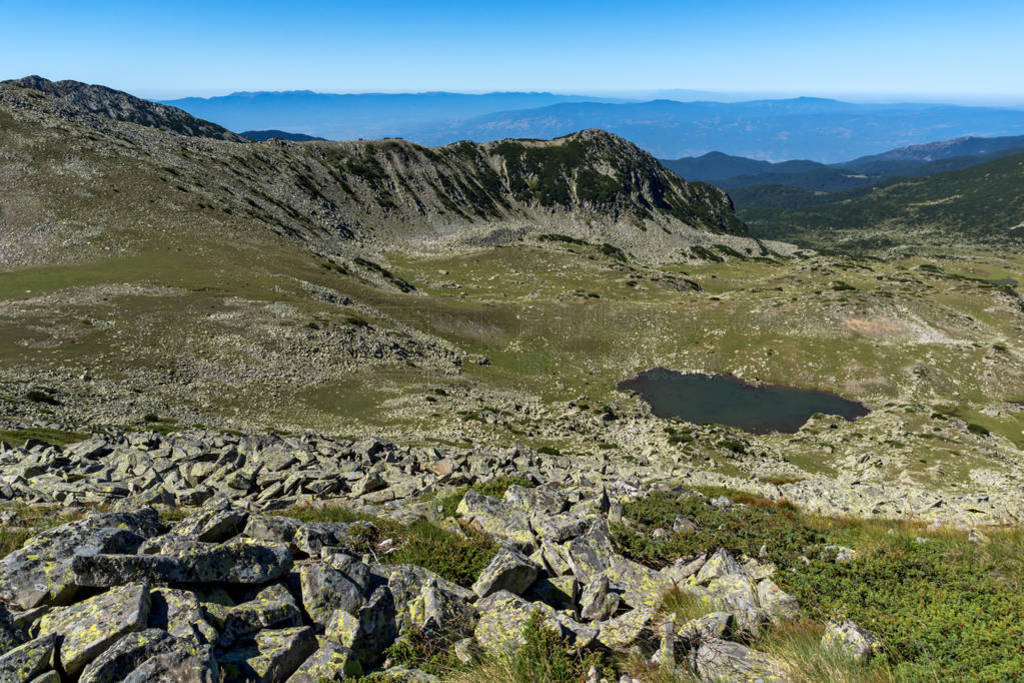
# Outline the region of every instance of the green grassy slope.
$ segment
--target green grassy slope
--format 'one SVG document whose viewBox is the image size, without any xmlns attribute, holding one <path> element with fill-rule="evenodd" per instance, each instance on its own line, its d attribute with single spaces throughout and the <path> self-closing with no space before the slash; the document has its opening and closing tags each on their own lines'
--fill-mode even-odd
<svg viewBox="0 0 1024 683">
<path fill-rule="evenodd" d="M 970 168 L 914 179 L 906 179 L 837 198 L 833 201 L 798 209 L 770 208 L 747 208 L 740 213 L 758 236 L 794 241 L 809 246 L 833 248 L 837 245 L 860 247 L 896 245 L 1020 244 L 1023 236 L 1020 227 L 1024 221 L 1024 155 L 1015 155 Z"/>
</svg>

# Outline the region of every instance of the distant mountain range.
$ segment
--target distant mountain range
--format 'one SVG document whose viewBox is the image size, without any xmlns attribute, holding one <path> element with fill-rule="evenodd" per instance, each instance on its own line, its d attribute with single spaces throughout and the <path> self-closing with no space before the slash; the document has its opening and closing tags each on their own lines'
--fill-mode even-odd
<svg viewBox="0 0 1024 683">
<path fill-rule="evenodd" d="M 325 141 L 325 138 L 317 137 L 299 133 L 294 133 L 278 130 L 252 130 L 243 132 L 242 131 L 241 136 L 254 141 L 261 142 L 275 138 L 280 139 L 299 142 L 306 141 Z"/>
<path fill-rule="evenodd" d="M 700 156 L 660 161 L 663 165 L 687 179 L 710 182 L 727 189 L 737 206 L 744 208 L 756 207 L 795 208 L 831 201 L 825 193 L 841 192 L 871 186 L 893 178 L 921 177 L 972 166 L 1024 151 L 1024 135 L 994 138 L 967 137 L 904 147 L 831 165 L 805 160 L 797 160 L 773 163 L 715 152 Z"/>
<path fill-rule="evenodd" d="M 613 99 L 534 92 L 501 92 L 482 94 L 435 92 L 408 94 L 331 94 L 308 91 L 285 91 L 281 92 L 238 92 L 223 96 L 207 98 L 190 97 L 162 102 L 184 110 L 195 116 L 214 121 L 234 131 L 247 130 L 280 129 L 335 140 L 372 139 L 386 137 L 404 137 L 417 142 L 414 132 L 425 127 L 442 127 L 492 112 L 531 109 L 559 103 L 580 102 L 622 102 Z M 460 138 L 453 138 L 444 142 L 453 142 Z"/>
<path fill-rule="evenodd" d="M 715 150 L 760 160 L 809 159 L 826 164 L 877 153 L 882 150 L 963 136 L 987 137 L 1024 134 L 1024 109 L 916 103 L 890 104 L 857 104 L 818 98 L 727 102 L 658 100 L 643 102 L 547 93 L 494 93 L 475 95 L 442 92 L 411 94 L 326 94 L 307 91 L 283 92 L 242 92 L 221 97 L 176 99 L 164 102 L 235 131 L 273 128 L 332 139 L 402 137 L 421 144 L 440 145 L 462 140 L 487 141 L 508 138 L 554 138 L 587 128 L 600 128 L 628 139 L 657 157 L 670 158 L 699 155 Z"/>
</svg>

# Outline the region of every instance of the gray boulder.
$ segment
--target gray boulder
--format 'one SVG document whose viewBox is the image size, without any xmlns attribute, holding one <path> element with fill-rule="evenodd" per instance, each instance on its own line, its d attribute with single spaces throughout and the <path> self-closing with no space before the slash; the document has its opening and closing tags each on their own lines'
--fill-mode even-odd
<svg viewBox="0 0 1024 683">
<path fill-rule="evenodd" d="M 206 652 L 193 654 L 186 650 L 179 649 L 171 652 L 156 655 L 148 659 L 123 679 L 123 683 L 218 683 L 221 679 L 216 661 Z"/>
<path fill-rule="evenodd" d="M 264 630 L 256 634 L 253 645 L 245 648 L 234 650 L 221 657 L 218 661 L 224 680 L 253 681 L 259 683 L 279 683 L 287 680 L 317 648 L 318 643 L 311 627 L 300 627 Z"/>
<path fill-rule="evenodd" d="M 588 584 L 606 571 L 612 564 L 614 552 L 608 532 L 607 523 L 604 518 L 598 517 L 593 520 L 585 533 L 579 536 L 569 543 L 567 551 L 567 559 L 574 575 L 583 584 Z"/>
<path fill-rule="evenodd" d="M 702 679 L 717 681 L 781 681 L 789 678 L 783 670 L 767 655 L 738 643 L 729 641 L 708 639 L 701 642 L 694 658 L 695 669 Z"/>
<path fill-rule="evenodd" d="M 353 651 L 327 638 L 318 638 L 318 649 L 306 659 L 288 679 L 288 683 L 326 683 L 340 681 L 344 681 L 348 678 L 361 676 L 363 670 Z"/>
<path fill-rule="evenodd" d="M 520 595 L 528 589 L 538 576 L 539 568 L 530 560 L 520 553 L 502 546 L 497 552 L 488 565 L 483 570 L 472 587 L 477 596 L 484 597 L 500 590 L 505 590 L 516 595 Z"/>
<path fill-rule="evenodd" d="M 579 617 L 588 621 L 598 621 L 611 618 L 617 610 L 621 600 L 618 594 L 610 591 L 610 584 L 607 576 L 602 575 L 585 587 L 579 600 Z"/>
<path fill-rule="evenodd" d="M 302 622 L 302 614 L 292 595 L 282 585 L 274 584 L 260 591 L 253 600 L 244 602 L 228 609 L 218 642 L 223 647 L 229 646 L 237 641 L 249 637 L 263 629 L 299 626 Z"/>
<path fill-rule="evenodd" d="M 174 554 L 130 555 L 99 554 L 75 557 L 71 565 L 75 581 L 79 586 L 100 587 L 116 586 L 133 581 L 146 581 L 159 584 L 172 583 L 214 583 L 261 584 L 276 580 L 288 572 L 292 564 L 292 555 L 284 545 L 262 544 L 246 539 L 237 539 L 223 544 L 216 544 L 179 540 L 164 545 L 160 551 Z"/>
<path fill-rule="evenodd" d="M 139 632 L 126 634 L 116 641 L 83 669 L 78 683 L 116 683 L 122 680 L 144 662 L 154 656 L 175 651 L 180 645 L 178 639 L 159 629 L 147 629 Z"/>
<path fill-rule="evenodd" d="M 41 674 L 50 668 L 58 638 L 57 634 L 49 634 L 35 639 L 7 651 L 0 656 L 0 681 L 28 681 Z"/>
<path fill-rule="evenodd" d="M 245 527 L 250 513 L 223 499 L 212 505 L 207 502 L 207 507 L 196 512 L 175 524 L 172 531 L 174 535 L 205 542 L 224 542 L 241 533 Z"/>
<path fill-rule="evenodd" d="M 369 595 L 370 581 L 370 569 L 366 564 L 351 556 L 338 553 L 333 555 L 326 561 L 312 561 L 302 564 L 298 569 L 303 604 L 312 621 L 322 629 L 326 624 L 335 610 L 340 609 L 353 614 L 362 606 Z"/>
<path fill-rule="evenodd" d="M 144 540 L 161 532 L 157 512 L 149 507 L 136 512 L 96 514 L 42 532 L 33 537 L 21 550 L 14 551 L 0 561 L 0 602 L 21 609 L 29 609 L 43 604 L 65 605 L 71 602 L 77 587 L 71 564 L 75 557 L 94 555 L 100 553 L 135 553 Z"/>
<path fill-rule="evenodd" d="M 149 587 L 144 584 L 134 584 L 117 588 L 74 605 L 57 610 L 43 616 L 39 623 L 39 636 L 56 635 L 61 639 L 59 653 L 61 668 L 70 675 L 76 675 L 90 662 L 125 634 L 146 629 L 150 605 Z"/>
</svg>

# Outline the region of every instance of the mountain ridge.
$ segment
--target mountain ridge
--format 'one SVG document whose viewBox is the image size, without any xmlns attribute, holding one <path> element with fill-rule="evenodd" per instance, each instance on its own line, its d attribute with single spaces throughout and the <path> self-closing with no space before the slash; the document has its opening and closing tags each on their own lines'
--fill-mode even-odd
<svg viewBox="0 0 1024 683">
<path fill-rule="evenodd" d="M 1 83 L 51 96 L 70 108 L 82 113 L 98 115 L 117 120 L 124 121 L 183 135 L 243 142 L 243 138 L 221 126 L 198 118 L 178 108 L 140 98 L 100 85 L 94 85 L 72 80 L 52 81 L 39 76 L 29 76 L 22 78 L 5 81 Z"/>
<path fill-rule="evenodd" d="M 517 240 L 531 233 L 552 232 L 611 245 L 641 258 L 683 260 L 698 257 L 689 247 L 719 243 L 755 254 L 771 253 L 749 237 L 724 191 L 702 183 L 688 183 L 660 166 L 654 158 L 631 143 L 603 131 L 586 130 L 552 141 L 508 140 L 479 144 L 464 142 L 433 149 L 402 140 L 294 143 L 281 140 L 243 144 L 205 137 L 183 137 L 93 114 L 82 116 L 75 110 L 68 119 L 86 128 L 68 129 L 46 144 L 79 147 L 82 160 L 114 155 L 118 163 L 75 170 L 80 180 L 69 185 L 85 196 L 107 196 L 103 211 L 118 219 L 107 227 L 119 232 L 125 223 L 160 226 L 159 230 L 186 229 L 225 233 L 260 231 L 301 242 L 314 251 L 377 249 L 396 244 L 429 245 Z M 4 147 L 32 162 L 40 156 L 27 150 L 40 143 L 40 130 L 53 120 L 69 114 L 57 99 L 33 96 L 17 85 L 0 87 L 0 113 L 5 114 Z M 36 203 L 43 197 L 71 195 L 36 162 L 37 181 L 28 172 L 15 181 L 14 194 Z M 75 219 L 74 203 L 62 200 L 39 209 L 49 213 L 53 239 L 80 240 L 54 228 Z M 144 208 L 157 200 L 168 210 L 157 220 Z M 124 174 L 138 191 L 124 189 Z"/>
</svg>

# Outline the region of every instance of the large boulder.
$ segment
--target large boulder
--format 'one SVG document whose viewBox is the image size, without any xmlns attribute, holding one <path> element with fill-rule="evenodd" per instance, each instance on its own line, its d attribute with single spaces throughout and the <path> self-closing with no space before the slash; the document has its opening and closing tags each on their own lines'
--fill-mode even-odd
<svg viewBox="0 0 1024 683">
<path fill-rule="evenodd" d="M 598 517 L 593 520 L 585 533 L 577 537 L 568 544 L 567 553 L 567 559 L 573 573 L 582 584 L 588 584 L 606 571 L 612 564 L 614 557 L 614 552 L 608 531 L 607 523 L 604 518 Z"/>
<path fill-rule="evenodd" d="M 298 570 L 303 604 L 312 621 L 322 629 L 326 624 L 335 610 L 340 609 L 353 614 L 364 604 L 370 592 L 370 567 L 357 559 L 340 553 L 332 554 L 327 561 L 310 561 L 299 566 Z"/>
<path fill-rule="evenodd" d="M 126 634 L 116 641 L 85 667 L 79 679 L 79 683 L 116 683 L 122 680 L 144 662 L 152 657 L 182 649 L 183 642 L 159 629 L 147 629 L 139 632 Z"/>
<path fill-rule="evenodd" d="M 156 655 L 146 660 L 123 679 L 123 683 L 218 683 L 221 679 L 216 661 L 205 650 L 193 655 L 188 649 L 176 649 L 170 652 Z"/>
<path fill-rule="evenodd" d="M 483 569 L 472 588 L 476 595 L 482 598 L 500 590 L 505 590 L 519 596 L 528 589 L 538 576 L 539 568 L 528 558 L 516 551 L 502 546 L 497 552 L 488 565 Z"/>
<path fill-rule="evenodd" d="M 146 629 L 150 607 L 149 587 L 144 584 L 132 584 L 114 589 L 74 605 L 53 611 L 43 616 L 39 623 L 39 636 L 55 635 L 60 638 L 59 657 L 62 669 L 70 675 L 76 675 L 90 662 L 125 634 Z"/>
<path fill-rule="evenodd" d="M 288 683 L 327 683 L 344 681 L 353 677 L 358 677 L 362 672 L 362 667 L 355 656 L 353 651 L 327 638 L 318 638 L 318 649 L 305 660 L 288 680 Z"/>
<path fill-rule="evenodd" d="M 222 544 L 180 540 L 165 543 L 160 549 L 160 554 L 142 555 L 100 554 L 74 557 L 71 566 L 75 581 L 79 586 L 98 587 L 111 587 L 134 581 L 146 581 L 157 584 L 176 583 L 209 583 L 264 584 L 282 577 L 292 567 L 292 556 L 285 545 L 264 544 L 248 539 L 238 539 Z"/>
<path fill-rule="evenodd" d="M 455 513 L 478 531 L 500 539 L 526 553 L 532 552 L 536 542 L 530 523 L 529 516 L 524 512 L 509 505 L 504 504 L 499 500 L 469 489 L 458 506 Z"/>
<path fill-rule="evenodd" d="M 475 593 L 453 583 L 426 569 L 413 565 L 377 565 L 373 567 L 373 573 L 387 584 L 401 628 L 410 625 L 422 629 L 445 630 L 454 625 L 458 630 L 471 625 L 472 607 L 469 603 L 477 598 Z"/>
<path fill-rule="evenodd" d="M 19 609 L 29 609 L 43 604 L 65 605 L 71 602 L 78 586 L 71 566 L 74 558 L 105 553 L 134 553 L 144 541 L 160 532 L 160 523 L 156 510 L 145 508 L 137 512 L 96 514 L 42 532 L 33 537 L 22 549 L 12 552 L 0 561 L 0 602 Z"/>
<path fill-rule="evenodd" d="M 532 614 L 539 611 L 543 617 L 543 624 L 560 632 L 562 628 L 553 609 L 542 603 L 530 603 L 518 596 L 506 591 L 498 591 L 479 601 L 477 605 L 478 619 L 475 629 L 474 636 L 483 649 L 491 653 L 499 653 L 511 651 L 525 643 L 523 632 Z"/>
<path fill-rule="evenodd" d="M 246 526 L 249 517 L 249 513 L 226 500 L 222 500 L 215 503 L 207 503 L 206 507 L 183 519 L 173 526 L 172 534 L 179 536 L 205 542 L 224 542 L 241 533 Z"/>
<path fill-rule="evenodd" d="M 208 619 L 206 610 L 202 607 L 197 595 L 191 591 L 168 588 L 156 588 L 151 591 L 151 605 L 147 627 L 164 630 L 172 635 L 196 646 L 216 643 L 218 639 L 218 632 Z"/>
<path fill-rule="evenodd" d="M 796 618 L 799 614 L 799 603 L 794 597 L 786 593 L 770 579 L 766 578 L 757 583 L 757 595 L 760 606 L 774 621 L 788 620 Z"/>
<path fill-rule="evenodd" d="M 613 650 L 623 650 L 636 646 L 651 646 L 657 638 L 657 612 L 652 608 L 641 607 L 626 612 L 612 619 L 598 623 L 599 631 L 597 639 L 603 646 Z"/>
<path fill-rule="evenodd" d="M 615 555 L 603 573 L 610 581 L 612 586 L 621 596 L 622 601 L 630 607 L 656 609 L 660 607 L 666 593 L 673 589 L 675 585 L 671 578 L 657 570 L 651 569 L 629 559 Z"/>
</svg>

